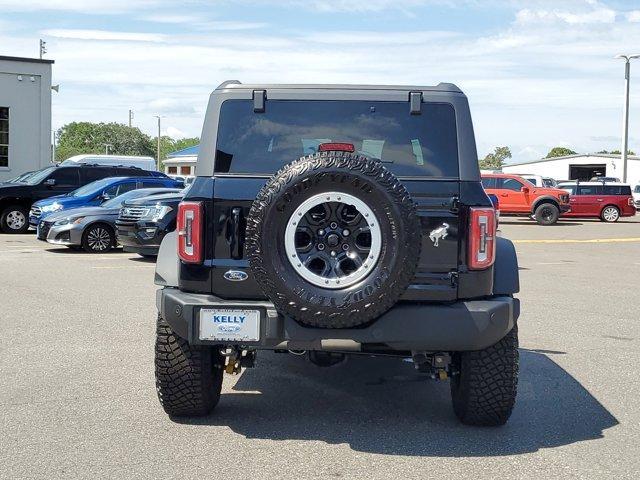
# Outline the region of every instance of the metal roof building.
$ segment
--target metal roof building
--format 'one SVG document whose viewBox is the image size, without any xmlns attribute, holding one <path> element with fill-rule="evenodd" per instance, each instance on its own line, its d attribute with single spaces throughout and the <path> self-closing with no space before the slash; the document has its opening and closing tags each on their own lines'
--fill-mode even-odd
<svg viewBox="0 0 640 480">
<path fill-rule="evenodd" d="M 15 177 L 25 172 L 39 169 L 51 164 L 51 80 L 53 60 L 46 60 L 18 57 L 0 56 L 0 181 Z"/>
<path fill-rule="evenodd" d="M 537 160 L 504 165 L 502 169 L 505 173 L 541 175 L 559 180 L 588 180 L 596 176 L 614 177 L 622 180 L 623 174 L 622 161 L 620 155 L 592 153 L 594 154 L 578 154 L 549 158 L 545 158 Z M 640 156 L 629 155 L 627 166 L 627 183 L 635 185 L 640 183 Z"/>
<path fill-rule="evenodd" d="M 173 175 L 190 176 L 195 175 L 195 167 L 197 162 L 197 158 L 199 150 L 199 145 L 194 145 L 196 146 L 189 147 L 170 153 L 164 161 L 164 172 L 169 175 Z"/>
</svg>

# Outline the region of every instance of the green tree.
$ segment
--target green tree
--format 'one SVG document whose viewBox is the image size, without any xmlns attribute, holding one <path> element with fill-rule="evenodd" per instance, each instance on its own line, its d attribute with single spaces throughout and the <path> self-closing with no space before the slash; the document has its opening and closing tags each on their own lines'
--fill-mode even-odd
<svg viewBox="0 0 640 480">
<path fill-rule="evenodd" d="M 175 139 L 174 146 L 175 151 L 180 150 L 197 145 L 200 143 L 200 139 L 197 137 L 192 137 L 190 138 L 184 138 L 176 140 Z"/>
<path fill-rule="evenodd" d="M 479 165 L 481 169 L 494 170 L 501 169 L 503 165 L 505 160 L 512 157 L 509 147 L 505 146 L 500 147 L 495 147 L 494 152 L 487 154 L 484 159 L 479 159 Z"/>
<path fill-rule="evenodd" d="M 196 137 L 179 139 L 175 140 L 168 136 L 160 136 L 160 156 L 161 162 L 165 160 L 170 153 L 192 146 L 200 144 L 200 139 Z M 154 152 L 153 156 L 156 157 L 157 153 L 157 137 L 153 137 L 152 141 Z"/>
<path fill-rule="evenodd" d="M 545 158 L 551 158 L 564 156 L 576 154 L 577 152 L 565 147 L 553 147 L 548 153 Z"/>
<path fill-rule="evenodd" d="M 57 131 L 58 143 L 55 160 L 61 161 L 78 154 L 104 154 L 108 146 L 109 154 L 148 156 L 155 156 L 155 150 L 151 138 L 135 127 L 129 127 L 123 124 L 112 123 L 73 122 L 63 126 Z"/>
</svg>

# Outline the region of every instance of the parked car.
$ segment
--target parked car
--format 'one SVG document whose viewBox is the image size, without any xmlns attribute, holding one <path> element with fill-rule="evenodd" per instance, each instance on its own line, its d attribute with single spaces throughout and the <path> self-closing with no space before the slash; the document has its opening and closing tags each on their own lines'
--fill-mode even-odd
<svg viewBox="0 0 640 480">
<path fill-rule="evenodd" d="M 527 180 L 535 186 L 537 187 L 556 188 L 557 184 L 556 180 L 550 177 L 544 177 L 539 175 L 527 174 L 520 174 L 518 175 Z"/>
<path fill-rule="evenodd" d="M 597 176 L 590 178 L 590 182 L 614 183 L 620 183 L 620 179 L 616 177 Z"/>
<path fill-rule="evenodd" d="M 157 164 L 155 158 L 148 156 L 136 156 L 114 155 L 105 155 L 83 154 L 70 157 L 62 162 L 62 165 L 73 164 L 73 163 L 101 165 L 116 166 L 127 166 L 136 167 L 144 170 L 153 171 L 157 170 Z"/>
<path fill-rule="evenodd" d="M 177 207 L 184 195 L 183 191 L 177 193 L 173 193 L 147 198 L 131 199 L 123 204 L 115 224 L 118 243 L 123 246 L 124 251 L 137 253 L 145 257 L 156 256 L 162 240 L 167 233 L 175 230 L 176 224 Z"/>
<path fill-rule="evenodd" d="M 29 227 L 29 211 L 34 202 L 54 196 L 64 195 L 82 186 L 106 177 L 124 176 L 153 177 L 167 178 L 165 174 L 155 171 L 148 171 L 133 167 L 107 166 L 70 163 L 62 166 L 50 166 L 34 172 L 30 175 L 22 178 L 18 177 L 13 182 L 0 184 L 0 229 L 5 233 L 25 233 Z"/>
<path fill-rule="evenodd" d="M 571 211 L 562 215 L 569 217 L 594 217 L 606 222 L 616 222 L 621 217 L 632 216 L 636 214 L 636 210 L 630 186 L 621 183 L 609 184 L 604 184 L 600 182 L 573 182 L 561 184 L 558 186 L 570 194 Z"/>
<path fill-rule="evenodd" d="M 37 227 L 38 223 L 52 213 L 75 208 L 99 205 L 105 201 L 118 196 L 128 191 L 143 188 L 182 188 L 180 182 L 164 177 L 154 177 L 150 178 L 138 177 L 108 177 L 83 186 L 66 195 L 47 198 L 34 203 L 29 214 L 29 224 L 33 227 Z"/>
<path fill-rule="evenodd" d="M 640 184 L 639 184 L 634 187 L 632 194 L 634 201 L 634 202 L 636 209 L 640 210 Z"/>
<path fill-rule="evenodd" d="M 348 352 L 412 358 L 415 369 L 434 378 L 451 381 L 452 409 L 463 423 L 475 425 L 504 425 L 515 403 L 518 368 L 517 319 L 519 315 L 517 261 L 513 243 L 495 235 L 495 211 L 480 182 L 477 153 L 467 98 L 455 85 L 442 83 L 436 86 L 245 85 L 231 81 L 212 92 L 204 124 L 201 153 L 197 178 L 178 207 L 177 229 L 164 237 L 157 259 L 155 280 L 162 288 L 154 294 L 158 309 L 155 351 L 156 390 L 165 412 L 173 416 L 208 415 L 219 402 L 223 372 L 238 373 L 242 367 L 253 367 L 258 350 L 308 351 L 309 360 L 326 367 L 342 360 Z M 274 128 L 257 128 L 266 122 Z"/>
<path fill-rule="evenodd" d="M 72 248 L 82 248 L 86 251 L 92 253 L 104 252 L 116 246 L 115 227 L 115 222 L 123 202 L 136 198 L 160 196 L 170 193 L 174 194 L 182 190 L 167 188 L 142 188 L 135 190 L 130 190 L 97 206 L 83 207 L 55 213 L 40 222 L 37 229 L 37 239 L 56 245 L 62 245 Z"/>
<path fill-rule="evenodd" d="M 527 180 L 519 176 L 511 174 L 484 174 L 482 178 L 482 184 L 487 193 L 493 193 L 499 197 L 501 215 L 533 216 L 537 223 L 541 225 L 551 225 L 556 223 L 560 215 L 570 211 L 569 196 L 564 190 L 553 188 L 536 187 Z"/>
<path fill-rule="evenodd" d="M 13 178 L 6 180 L 0 182 L 0 186 L 2 184 L 13 184 L 20 183 L 27 179 L 29 177 L 35 172 L 33 171 L 27 171 Z"/>
</svg>

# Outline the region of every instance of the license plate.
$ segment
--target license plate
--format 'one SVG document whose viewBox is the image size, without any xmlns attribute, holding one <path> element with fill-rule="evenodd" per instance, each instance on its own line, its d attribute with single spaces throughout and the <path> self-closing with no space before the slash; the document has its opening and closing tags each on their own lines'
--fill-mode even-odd
<svg viewBox="0 0 640 480">
<path fill-rule="evenodd" d="M 259 341 L 260 333 L 260 312 L 256 310 L 232 309 L 200 309 L 200 317 L 199 338 L 203 340 L 249 341 Z"/>
</svg>

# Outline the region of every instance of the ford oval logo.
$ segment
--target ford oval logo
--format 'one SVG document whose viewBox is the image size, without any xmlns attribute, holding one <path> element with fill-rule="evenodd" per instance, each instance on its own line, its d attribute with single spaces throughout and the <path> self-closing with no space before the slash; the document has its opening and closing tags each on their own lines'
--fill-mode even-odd
<svg viewBox="0 0 640 480">
<path fill-rule="evenodd" d="M 218 331 L 224 333 L 236 333 L 241 330 L 241 326 L 237 325 L 221 325 L 218 327 Z"/>
<path fill-rule="evenodd" d="M 230 270 L 226 272 L 225 272 L 223 276 L 226 280 L 236 282 L 244 281 L 248 278 L 248 274 L 243 271 L 234 270 Z"/>
</svg>

